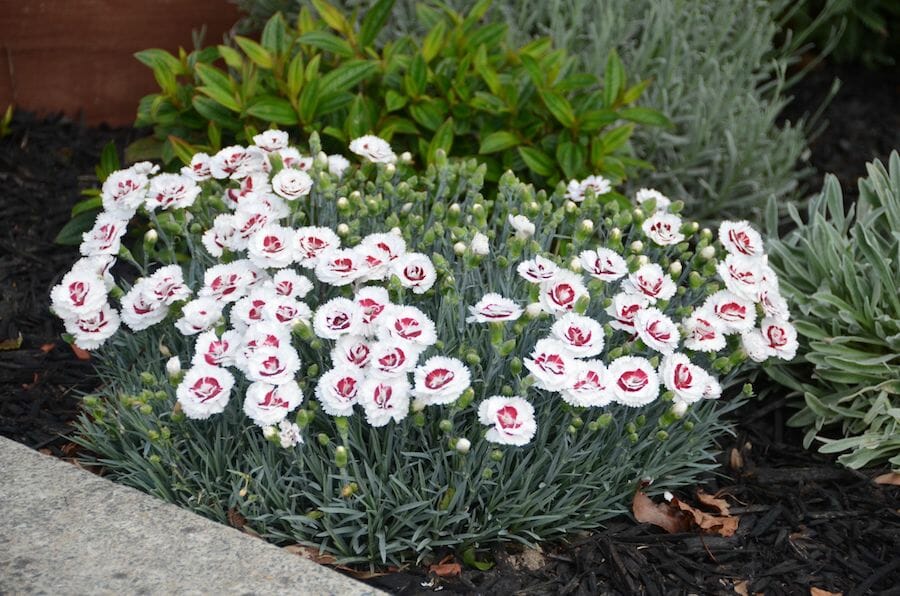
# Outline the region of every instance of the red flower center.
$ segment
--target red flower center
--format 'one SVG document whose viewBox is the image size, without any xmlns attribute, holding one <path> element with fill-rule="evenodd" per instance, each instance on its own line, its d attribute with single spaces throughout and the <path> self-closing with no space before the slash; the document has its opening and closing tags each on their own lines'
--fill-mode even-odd
<svg viewBox="0 0 900 596">
<path fill-rule="evenodd" d="M 500 427 L 504 430 L 513 430 L 522 426 L 522 422 L 518 420 L 518 413 L 516 408 L 511 405 L 507 405 L 497 410 L 497 421 Z"/>
<path fill-rule="evenodd" d="M 214 377 L 202 377 L 195 382 L 192 387 L 192 393 L 202 404 L 217 397 L 222 392 L 222 388 L 218 380 Z"/>
<path fill-rule="evenodd" d="M 632 392 L 636 392 L 641 390 L 646 387 L 649 381 L 648 375 L 642 369 L 634 369 L 636 370 L 626 371 L 620 375 L 617 384 L 623 391 Z"/>
<path fill-rule="evenodd" d="M 431 371 L 426 375 L 425 384 L 429 389 L 436 390 L 444 387 L 450 383 L 455 378 L 455 374 L 451 370 L 440 368 L 438 368 Z"/>
</svg>

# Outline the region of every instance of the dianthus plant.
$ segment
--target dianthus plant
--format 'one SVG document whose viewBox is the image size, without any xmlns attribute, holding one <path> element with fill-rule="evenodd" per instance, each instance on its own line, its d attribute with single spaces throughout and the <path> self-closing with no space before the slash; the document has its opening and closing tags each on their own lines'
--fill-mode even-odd
<svg viewBox="0 0 900 596">
<path fill-rule="evenodd" d="M 251 147 L 230 147 L 212 156 L 199 154 L 181 173 L 159 173 L 143 162 L 109 176 L 103 187 L 104 212 L 85 236 L 80 260 L 53 291 L 53 306 L 77 345 L 98 351 L 102 390 L 87 398 L 79 439 L 118 478 L 221 520 L 237 510 L 257 532 L 273 540 L 314 545 L 346 562 L 399 563 L 448 547 L 466 550 L 501 540 L 532 542 L 595 526 L 624 508 L 637 483 L 650 478 L 659 491 L 687 483 L 711 465 L 712 440 L 726 428 L 719 416 L 731 406 L 717 399 L 743 376 L 753 361 L 793 357 L 796 336 L 758 234 L 745 222 L 723 222 L 718 235 L 678 216 L 681 204 L 645 188 L 627 205 L 599 175 L 562 185 L 548 196 L 506 174 L 494 201 L 482 197 L 483 165 L 442 160 L 418 178 L 381 138 L 363 137 L 350 144 L 360 163 L 319 153 L 318 137 L 310 138 L 311 157 L 303 157 L 279 131 L 267 131 Z M 130 218 L 148 218 L 151 228 L 136 255 L 119 244 Z"/>
</svg>

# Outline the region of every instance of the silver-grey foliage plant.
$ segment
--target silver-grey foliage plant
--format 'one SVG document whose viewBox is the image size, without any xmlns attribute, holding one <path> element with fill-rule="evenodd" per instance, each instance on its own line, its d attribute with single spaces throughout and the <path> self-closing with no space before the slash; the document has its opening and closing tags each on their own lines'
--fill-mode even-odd
<svg viewBox="0 0 900 596">
<path fill-rule="evenodd" d="M 517 44 L 531 37 L 550 35 L 555 45 L 580 59 L 580 69 L 601 76 L 611 51 L 617 49 L 628 71 L 651 82 L 643 96 L 644 105 L 666 114 L 675 125 L 674 130 L 644 130 L 633 139 L 634 152 L 657 168 L 642 178 L 669 196 L 684 200 L 691 214 L 701 219 L 759 215 L 769 195 L 781 201 L 796 199 L 799 182 L 808 172 L 801 166 L 808 148 L 804 123 L 777 122 L 789 99 L 785 93 L 787 67 L 796 60 L 803 35 L 782 34 L 779 21 L 793 3 L 786 0 L 736 0 L 725 3 L 714 0 L 495 0 L 490 16 L 505 19 Z M 396 35 L 421 27 L 427 18 L 415 0 L 400 0 L 395 6 L 385 34 Z M 247 0 L 239 3 L 258 20 L 275 9 L 296 13 L 306 0 Z M 342 0 L 335 3 L 349 9 L 369 7 L 369 0 Z M 445 3 L 457 10 L 467 10 L 476 0 L 449 0 Z"/>
</svg>

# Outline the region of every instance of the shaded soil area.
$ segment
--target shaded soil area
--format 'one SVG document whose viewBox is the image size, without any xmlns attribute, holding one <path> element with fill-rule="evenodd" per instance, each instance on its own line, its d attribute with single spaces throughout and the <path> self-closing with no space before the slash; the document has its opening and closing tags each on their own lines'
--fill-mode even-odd
<svg viewBox="0 0 900 596">
<path fill-rule="evenodd" d="M 121 149 L 136 136 L 132 129 L 89 128 L 59 117 L 38 120 L 28 114 L 16 113 L 9 136 L 0 139 L 0 223 L 0 344 L 7 349 L 0 350 L 0 434 L 35 448 L 46 448 L 58 454 L 78 407 L 77 393 L 91 389 L 95 384 L 90 362 L 79 360 L 61 339 L 62 323 L 48 312 L 50 290 L 78 257 L 77 248 L 55 245 L 52 240 L 69 219 L 72 206 L 80 199 L 79 191 L 97 184 L 93 173 L 103 147 L 112 140 Z"/>
<path fill-rule="evenodd" d="M 388 574 L 367 581 L 394 593 L 493 594 L 671 594 L 675 593 L 730 594 L 809 594 L 812 587 L 848 594 L 900 594 L 900 488 L 873 484 L 873 471 L 862 474 L 845 470 L 826 458 L 802 449 L 799 435 L 783 427 L 790 413 L 782 400 L 751 404 L 739 413 L 737 435 L 724 445 L 722 473 L 709 479 L 705 490 L 724 498 L 740 521 L 734 537 L 690 532 L 668 534 L 652 526 L 621 518 L 605 531 L 571 538 L 568 542 L 545 547 L 544 554 L 500 549 L 488 555 L 496 565 L 486 573 L 465 568 L 459 576 L 437 577 L 426 569 Z M 77 394 L 94 387 L 90 362 L 80 361 L 59 338 L 63 326 L 47 312 L 49 290 L 77 258 L 77 250 L 53 245 L 53 238 L 67 220 L 80 191 L 97 183 L 92 173 L 105 144 L 113 140 L 120 150 L 138 135 L 130 129 L 87 128 L 62 118 L 38 119 L 19 113 L 14 120 L 11 134 L 0 140 L 0 221 L 0 360 L 0 434 L 58 455 L 70 455 L 66 436 L 78 408 Z M 850 196 L 855 195 L 856 178 L 865 174 L 864 162 L 876 156 L 886 159 L 891 149 L 900 145 L 900 76 L 897 71 L 870 73 L 863 70 L 820 68 L 792 90 L 797 98 L 785 116 L 792 119 L 816 109 L 836 75 L 846 83 L 825 114 L 831 127 L 814 141 L 810 160 L 820 172 L 835 171 Z M 676 495 L 696 505 L 694 493 Z"/>
<path fill-rule="evenodd" d="M 824 173 L 832 173 L 839 179 L 846 198 L 858 196 L 857 180 L 866 176 L 866 163 L 878 158 L 886 165 L 891 150 L 900 150 L 900 66 L 876 71 L 871 71 L 857 65 L 836 66 L 824 62 L 809 73 L 789 92 L 795 98 L 782 114 L 782 120 L 796 121 L 805 115 L 815 114 L 822 104 L 822 99 L 828 96 L 836 79 L 840 82 L 840 88 L 823 112 L 819 124 L 827 125 L 810 143 L 810 162 L 819 173 L 809 183 L 812 191 L 819 191 Z"/>
</svg>

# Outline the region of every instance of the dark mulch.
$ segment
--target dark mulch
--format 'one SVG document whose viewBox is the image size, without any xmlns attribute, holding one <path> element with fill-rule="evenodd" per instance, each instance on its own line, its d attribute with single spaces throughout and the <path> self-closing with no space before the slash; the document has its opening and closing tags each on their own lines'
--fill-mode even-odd
<svg viewBox="0 0 900 596">
<path fill-rule="evenodd" d="M 734 538 L 695 534 L 669 534 L 622 518 L 603 531 L 546 548 L 545 558 L 530 570 L 517 563 L 523 558 L 502 550 L 493 554 L 497 565 L 487 573 L 464 569 L 461 577 L 434 580 L 424 569 L 370 579 L 373 584 L 393 592 L 414 594 L 440 587 L 443 593 L 520 594 L 620 594 L 723 593 L 807 594 L 814 587 L 851 594 L 900 593 L 900 489 L 874 485 L 868 476 L 844 470 L 831 460 L 802 449 L 798 435 L 783 428 L 789 412 L 782 403 L 774 402 L 764 410 L 753 404 L 739 416 L 738 436 L 724 448 L 722 475 L 709 479 L 707 491 L 721 491 L 734 505 L 732 511 L 742 517 Z M 94 386 L 89 363 L 81 361 L 58 339 L 63 327 L 47 313 L 49 291 L 77 257 L 75 250 L 52 245 L 52 238 L 67 220 L 79 190 L 96 183 L 91 174 L 104 144 L 114 139 L 121 150 L 136 134 L 129 129 L 86 128 L 60 118 L 38 120 L 26 114 L 16 114 L 11 135 L 0 140 L 0 220 L 0 342 L 23 335 L 20 349 L 0 351 L 0 433 L 30 446 L 62 454 L 77 406 L 76 394 Z M 835 171 L 851 196 L 867 159 L 886 156 L 900 141 L 898 72 L 869 73 L 858 69 L 819 69 L 792 91 L 798 97 L 787 117 L 814 110 L 836 74 L 846 83 L 826 114 L 831 126 L 813 145 L 811 163 L 821 171 Z"/>
<path fill-rule="evenodd" d="M 136 137 L 133 129 L 88 128 L 59 117 L 39 120 L 28 114 L 16 113 L 11 134 L 0 140 L 0 222 L 0 328 L 0 342 L 22 340 L 20 349 L 0 351 L 0 434 L 35 448 L 48 448 L 56 452 L 64 442 L 59 436 L 70 432 L 70 423 L 77 411 L 76 393 L 92 389 L 95 383 L 89 362 L 79 361 L 60 339 L 62 324 L 48 313 L 49 291 L 78 257 L 77 248 L 56 246 L 52 240 L 69 218 L 72 205 L 80 199 L 79 191 L 95 185 L 94 168 L 105 145 L 112 140 L 121 148 Z"/>
</svg>

